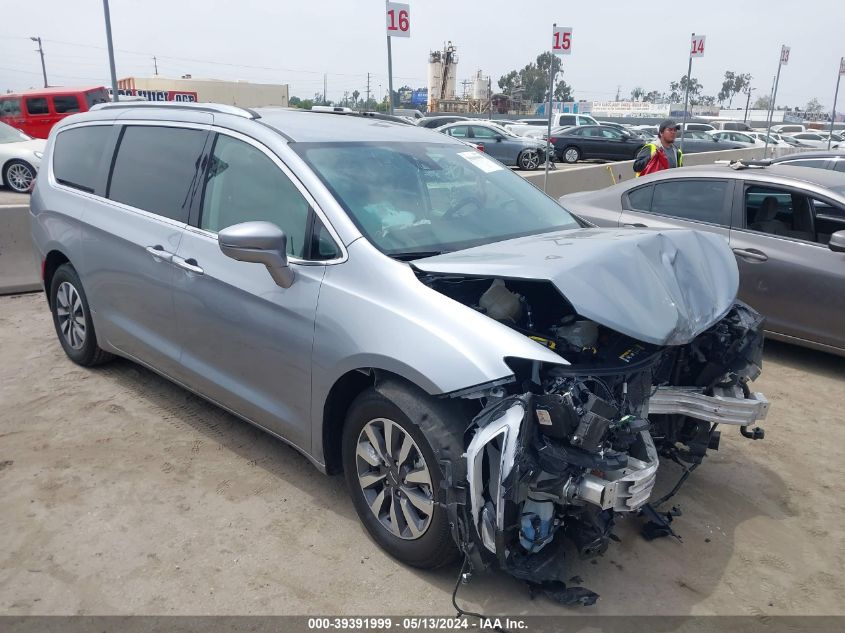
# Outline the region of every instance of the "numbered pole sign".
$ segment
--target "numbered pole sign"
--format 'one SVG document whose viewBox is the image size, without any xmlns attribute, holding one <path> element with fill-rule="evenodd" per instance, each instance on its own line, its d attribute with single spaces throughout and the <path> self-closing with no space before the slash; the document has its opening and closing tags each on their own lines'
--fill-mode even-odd
<svg viewBox="0 0 845 633">
<path fill-rule="evenodd" d="M 692 35 L 690 57 L 703 57 L 705 50 L 705 43 L 706 35 Z"/>
<path fill-rule="evenodd" d="M 386 17 L 387 35 L 393 37 L 410 37 L 410 5 L 403 3 L 387 2 L 386 9 Z"/>
<path fill-rule="evenodd" d="M 553 33 L 552 52 L 557 55 L 567 55 L 571 54 L 572 38 L 572 27 L 553 27 Z"/>
<path fill-rule="evenodd" d="M 790 47 L 783 45 L 782 48 L 780 61 L 782 65 L 787 65 L 789 60 L 790 51 Z"/>
<path fill-rule="evenodd" d="M 840 63 L 839 75 L 841 76 L 845 76 L 845 57 L 842 57 Z"/>
</svg>

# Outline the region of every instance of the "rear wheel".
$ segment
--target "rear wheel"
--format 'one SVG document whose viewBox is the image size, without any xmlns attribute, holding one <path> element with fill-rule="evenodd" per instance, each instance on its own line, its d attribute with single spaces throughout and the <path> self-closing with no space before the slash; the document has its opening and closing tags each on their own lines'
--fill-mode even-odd
<svg viewBox="0 0 845 633">
<path fill-rule="evenodd" d="M 53 276 L 50 287 L 50 305 L 58 338 L 67 356 L 74 362 L 83 366 L 93 366 L 110 360 L 113 356 L 98 346 L 88 303 L 80 280 L 74 268 L 69 264 L 64 264 L 58 268 Z"/>
<path fill-rule="evenodd" d="M 444 502 L 443 474 L 426 435 L 395 403 L 374 389 L 368 389 L 354 401 L 348 413 L 342 437 L 343 464 L 346 481 L 358 516 L 373 539 L 385 550 L 403 563 L 422 568 L 435 568 L 456 559 L 457 549 L 451 534 Z M 435 409 L 429 409 L 418 394 L 409 389 L 403 394 L 416 400 L 426 424 L 438 429 L 438 442 L 447 436 L 444 421 Z"/>
<path fill-rule="evenodd" d="M 29 191 L 36 177 L 36 171 L 31 165 L 21 160 L 13 160 L 6 165 L 3 176 L 3 180 L 9 188 L 18 193 L 25 193 Z"/>
<path fill-rule="evenodd" d="M 574 147 L 568 147 L 564 149 L 562 156 L 565 162 L 570 163 L 576 163 L 580 158 L 580 152 L 578 148 Z"/>
</svg>

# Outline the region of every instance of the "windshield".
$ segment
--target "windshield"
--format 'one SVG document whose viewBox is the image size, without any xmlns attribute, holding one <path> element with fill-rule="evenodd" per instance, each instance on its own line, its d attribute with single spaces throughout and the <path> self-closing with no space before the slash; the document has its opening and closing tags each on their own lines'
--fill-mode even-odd
<svg viewBox="0 0 845 633">
<path fill-rule="evenodd" d="M 386 142 L 382 143 L 361 142 L 357 143 L 297 143 L 292 146 L 325 183 L 369 241 L 386 254 L 411 259 L 532 234 L 580 227 L 579 223 L 553 200 L 506 167 L 476 150 L 455 144 L 407 143 Z"/>
<path fill-rule="evenodd" d="M 0 121 L 0 143 L 10 143 L 33 140 L 32 138 L 19 130 Z"/>
</svg>

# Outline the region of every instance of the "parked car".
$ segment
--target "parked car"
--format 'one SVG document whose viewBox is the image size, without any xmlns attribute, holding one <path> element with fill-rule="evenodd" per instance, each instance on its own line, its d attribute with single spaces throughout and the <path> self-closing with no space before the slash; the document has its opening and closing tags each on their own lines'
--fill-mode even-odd
<svg viewBox="0 0 845 633">
<path fill-rule="evenodd" d="M 597 121 L 597 124 L 602 126 L 607 127 L 613 128 L 619 130 L 621 132 L 630 132 L 630 127 L 619 123 L 607 121 Z"/>
<path fill-rule="evenodd" d="M 776 133 L 781 134 L 787 134 L 802 133 L 806 131 L 805 125 L 799 124 L 779 124 L 771 126 L 771 130 Z"/>
<path fill-rule="evenodd" d="M 788 135 L 784 134 L 772 133 L 773 137 L 783 142 L 792 147 L 801 148 L 810 148 L 810 145 L 792 137 Z"/>
<path fill-rule="evenodd" d="M 78 88 L 58 87 L 39 89 L 21 93 L 0 94 L 0 121 L 21 130 L 33 138 L 46 139 L 54 124 L 72 114 L 89 110 L 93 105 L 109 101 L 108 91 L 103 86 Z"/>
<path fill-rule="evenodd" d="M 434 568 L 468 552 L 470 569 L 498 566 L 565 602 L 592 603 L 597 595 L 579 587 L 571 594 L 561 544 L 591 558 L 609 548 L 615 518 L 634 515 L 648 503 L 663 453 L 690 464 L 699 463 L 730 425 L 759 440 L 763 431 L 749 428 L 766 415 L 767 401 L 747 386 L 761 371 L 761 316 L 734 299 L 739 281 L 733 256 L 722 238 L 692 231 L 605 231 L 587 227 L 534 186 L 489 157 L 431 130 L 370 119 L 272 108 L 249 111 L 230 106 L 177 104 L 144 109 L 118 103 L 63 120 L 52 131 L 31 203 L 32 234 L 59 343 L 70 360 L 87 367 L 119 355 L 140 363 L 291 444 L 323 472 L 344 474 L 356 512 L 375 542 L 405 564 Z M 292 507 L 296 520 L 306 527 L 313 518 Z M 331 525 L 319 526 L 324 538 L 331 538 Z"/>
<path fill-rule="evenodd" d="M 775 134 L 771 134 L 767 135 L 765 132 L 752 131 L 744 133 L 761 142 L 765 145 L 768 140 L 768 146 L 775 147 L 790 147 L 790 145 L 779 136 Z"/>
<path fill-rule="evenodd" d="M 714 137 L 712 138 L 722 141 L 730 142 L 746 148 L 753 147 L 761 147 L 765 145 L 765 143 L 749 133 L 737 131 L 726 131 L 719 130 L 707 133 Z"/>
<path fill-rule="evenodd" d="M 717 130 L 714 126 L 708 123 L 694 122 L 687 122 L 686 125 L 682 124 L 682 129 L 690 131 L 700 131 L 704 132 Z"/>
<path fill-rule="evenodd" d="M 5 186 L 18 193 L 25 193 L 29 191 L 35 179 L 41 163 L 46 141 L 41 139 L 34 139 L 21 131 L 4 123 L 0 123 L 0 186 Z"/>
<path fill-rule="evenodd" d="M 748 123 L 741 121 L 725 119 L 713 119 L 708 122 L 715 130 L 740 131 L 751 131 L 752 127 Z"/>
<path fill-rule="evenodd" d="M 584 114 L 553 113 L 551 123 L 552 127 L 572 126 L 593 125 L 598 125 L 598 123 L 592 116 Z M 519 121 L 529 125 L 538 126 L 548 126 L 548 117 L 542 118 L 531 118 L 519 119 Z"/>
<path fill-rule="evenodd" d="M 729 141 L 725 141 L 715 137 L 705 131 L 687 130 L 681 137 L 676 138 L 676 144 L 680 146 L 683 141 L 683 151 L 685 154 L 736 149 L 744 149 L 746 145 Z"/>
<path fill-rule="evenodd" d="M 551 140 L 557 158 L 568 163 L 574 163 L 584 159 L 627 160 L 633 160 L 644 144 L 643 139 L 633 134 L 602 126 L 574 126 L 560 131 L 552 135 Z"/>
<path fill-rule="evenodd" d="M 656 138 L 659 130 L 657 125 L 638 125 L 633 127 L 633 129 L 645 135 L 649 138 Z"/>
<path fill-rule="evenodd" d="M 845 151 L 832 151 L 830 152 L 807 152 L 785 155 L 771 160 L 771 164 L 777 164 L 788 165 L 798 167 L 809 167 L 825 169 L 841 172 L 845 172 Z"/>
<path fill-rule="evenodd" d="M 781 165 L 736 170 L 724 164 L 669 170 L 630 181 L 600 191 L 564 196 L 560 200 L 565 207 L 590 222 L 603 227 L 692 228 L 722 236 L 731 246 L 738 262 L 740 274 L 739 298 L 766 316 L 766 331 L 775 338 L 845 356 L 845 226 L 845 175 L 831 171 Z"/>
<path fill-rule="evenodd" d="M 467 117 L 455 115 L 443 115 L 441 116 L 431 116 L 418 119 L 416 124 L 420 127 L 434 129 L 450 123 L 461 121 L 466 121 L 471 120 Z"/>
<path fill-rule="evenodd" d="M 804 132 L 802 133 L 792 133 L 788 135 L 792 138 L 795 139 L 808 146 L 820 149 L 827 149 L 828 143 L 827 137 L 815 132 Z"/>
<path fill-rule="evenodd" d="M 497 125 L 489 123 L 458 122 L 439 127 L 437 131 L 460 140 L 467 140 L 481 147 L 485 153 L 496 159 L 505 165 L 516 166 L 524 170 L 533 170 L 539 168 L 545 161 L 546 143 L 530 138 L 520 136 Z"/>
</svg>

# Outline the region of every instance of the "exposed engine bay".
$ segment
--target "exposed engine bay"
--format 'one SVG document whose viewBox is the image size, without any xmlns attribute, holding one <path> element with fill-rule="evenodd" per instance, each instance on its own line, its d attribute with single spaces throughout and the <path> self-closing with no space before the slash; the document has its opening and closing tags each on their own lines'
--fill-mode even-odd
<svg viewBox="0 0 845 633">
<path fill-rule="evenodd" d="M 745 438 L 762 439 L 765 433 L 753 424 L 766 417 L 769 403 L 762 394 L 752 393 L 748 385 L 762 371 L 762 316 L 737 301 L 721 319 L 686 344 L 663 346 L 642 342 L 580 316 L 553 284 L 543 281 L 464 276 L 417 272 L 418 278 L 429 287 L 521 333 L 562 357 L 561 365 L 516 358 L 507 359 L 516 380 L 452 396 L 470 401 L 474 416 L 464 435 L 466 467 L 465 490 L 455 490 L 448 508 L 454 538 L 475 570 L 496 565 L 563 604 L 592 604 L 598 595 L 582 587 L 566 587 L 563 549 L 569 541 L 583 558 L 603 554 L 612 539 L 615 521 L 623 516 L 643 515 L 645 538 L 674 534 L 668 517 L 654 509 L 674 494 L 710 450 L 719 449 L 720 425 L 736 426 Z M 683 472 L 675 488 L 660 500 L 650 500 L 661 459 L 675 462 Z"/>
</svg>

